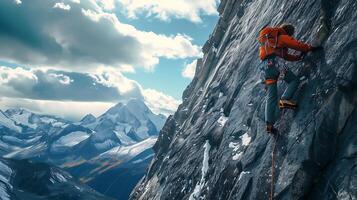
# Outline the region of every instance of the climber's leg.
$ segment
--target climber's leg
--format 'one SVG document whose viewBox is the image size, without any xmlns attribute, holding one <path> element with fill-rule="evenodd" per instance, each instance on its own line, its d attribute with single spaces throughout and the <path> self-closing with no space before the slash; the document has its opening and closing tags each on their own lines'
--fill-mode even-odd
<svg viewBox="0 0 357 200">
<path fill-rule="evenodd" d="M 267 124 L 267 132 L 270 133 L 276 132 L 273 126 L 275 122 L 275 117 L 276 111 L 278 104 L 277 80 L 279 76 L 279 71 L 276 67 L 274 63 L 272 65 L 271 61 L 268 66 L 265 70 L 265 82 L 267 89 L 266 101 L 265 108 L 265 120 Z"/>
<path fill-rule="evenodd" d="M 297 76 L 290 70 L 289 70 L 285 73 L 284 80 L 284 81 L 288 83 L 288 86 L 283 94 L 281 99 L 279 103 L 279 107 L 282 109 L 285 108 L 289 108 L 293 109 L 297 107 L 297 106 L 296 102 L 292 101 L 293 96 L 297 89 L 299 85 L 299 80 Z"/>
<path fill-rule="evenodd" d="M 278 98 L 277 87 L 277 83 L 275 82 L 276 83 L 268 84 L 267 87 L 266 106 L 265 107 L 265 118 L 266 122 L 270 124 L 274 124 L 275 123 L 275 119 L 276 109 L 278 105 Z"/>
</svg>

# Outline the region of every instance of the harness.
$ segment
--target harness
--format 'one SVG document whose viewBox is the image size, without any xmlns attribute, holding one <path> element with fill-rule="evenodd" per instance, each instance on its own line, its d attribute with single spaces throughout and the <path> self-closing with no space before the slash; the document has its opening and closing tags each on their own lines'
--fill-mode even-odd
<svg viewBox="0 0 357 200">
<path fill-rule="evenodd" d="M 270 55 L 272 56 L 268 56 L 265 60 L 267 67 L 272 67 L 276 64 L 275 57 L 277 56 L 273 55 Z M 264 79 L 262 82 L 263 84 L 268 85 L 276 84 L 278 80 L 276 79 Z"/>
<path fill-rule="evenodd" d="M 278 80 L 274 79 L 267 79 L 263 82 L 267 85 L 269 85 L 277 83 Z"/>
</svg>

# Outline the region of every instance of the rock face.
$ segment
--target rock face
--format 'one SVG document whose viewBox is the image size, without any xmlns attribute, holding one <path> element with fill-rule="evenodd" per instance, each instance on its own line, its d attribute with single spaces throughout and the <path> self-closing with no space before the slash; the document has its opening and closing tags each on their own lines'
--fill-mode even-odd
<svg viewBox="0 0 357 200">
<path fill-rule="evenodd" d="M 277 123 L 280 133 L 276 146 L 274 199 L 357 199 L 357 111 L 356 107 L 357 93 L 357 2 L 353 0 L 324 0 L 318 1 L 304 0 L 298 1 L 284 0 L 280 1 L 268 0 L 223 0 L 219 7 L 220 19 L 210 38 L 203 48 L 204 56 L 197 67 L 195 77 L 183 94 L 183 102 L 174 116 L 168 119 L 154 148 L 156 154 L 146 175 L 131 194 L 131 199 L 160 199 L 164 200 L 199 199 L 250 199 L 254 200 L 269 199 L 271 184 L 273 138 L 265 133 L 264 110 L 264 102 L 265 92 L 260 80 L 257 37 L 260 30 L 267 25 L 276 25 L 283 22 L 290 22 L 296 25 L 296 38 L 324 47 L 323 51 L 307 55 L 303 61 L 287 64 L 300 78 L 301 82 L 295 98 L 300 104 L 298 111 L 283 111 Z M 279 83 L 279 94 L 287 86 L 283 83 Z"/>
</svg>

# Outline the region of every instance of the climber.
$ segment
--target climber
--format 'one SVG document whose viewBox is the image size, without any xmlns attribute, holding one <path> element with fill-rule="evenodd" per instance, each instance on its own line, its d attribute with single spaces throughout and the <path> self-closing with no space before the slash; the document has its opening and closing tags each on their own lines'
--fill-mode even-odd
<svg viewBox="0 0 357 200">
<path fill-rule="evenodd" d="M 274 128 L 276 108 L 278 107 L 278 100 L 277 83 L 280 73 L 279 67 L 277 64 L 277 59 L 280 58 L 289 61 L 298 61 L 302 59 L 303 55 L 310 51 L 320 50 L 322 47 L 314 47 L 308 44 L 303 43 L 297 40 L 292 37 L 295 29 L 293 25 L 289 24 L 284 24 L 279 27 L 266 27 L 261 30 L 258 39 L 260 43 L 259 52 L 260 59 L 262 60 L 262 68 L 267 89 L 267 93 L 265 109 L 266 132 L 274 135 L 278 131 Z M 297 104 L 291 100 L 299 84 L 299 79 L 291 70 L 285 69 L 283 70 L 284 76 L 284 81 L 288 83 L 287 88 L 283 94 L 279 104 L 279 109 L 293 109 L 297 108 Z M 299 55 L 289 53 L 289 48 L 300 52 Z"/>
</svg>

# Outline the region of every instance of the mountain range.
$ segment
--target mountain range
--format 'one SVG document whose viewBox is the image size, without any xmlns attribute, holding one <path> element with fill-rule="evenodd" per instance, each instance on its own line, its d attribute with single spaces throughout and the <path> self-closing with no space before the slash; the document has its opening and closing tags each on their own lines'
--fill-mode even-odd
<svg viewBox="0 0 357 200">
<path fill-rule="evenodd" d="M 119 103 L 100 116 L 96 117 L 90 114 L 86 115 L 83 119 L 78 122 L 74 122 L 57 117 L 48 115 L 37 114 L 25 109 L 19 108 L 15 108 L 9 109 L 4 112 L 0 110 L 0 143 L 1 155 L 5 158 L 21 160 L 26 159 L 36 162 L 48 163 L 59 167 L 65 170 L 78 179 L 83 183 L 87 184 L 98 191 L 104 193 L 117 199 L 127 199 L 131 190 L 143 175 L 147 167 L 153 156 L 152 147 L 156 141 L 159 132 L 164 124 L 166 117 L 162 115 L 156 115 L 140 100 L 133 99 L 125 103 Z"/>
</svg>

